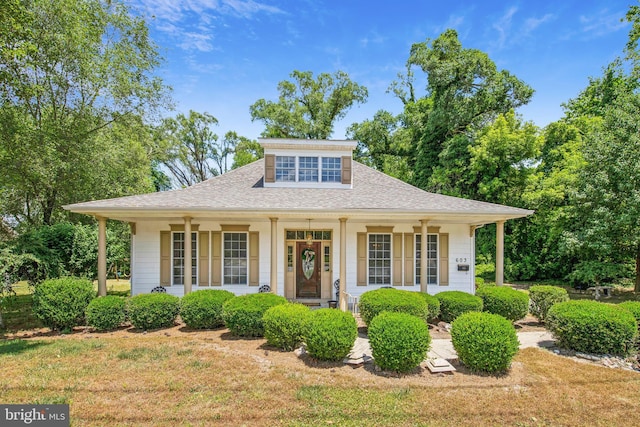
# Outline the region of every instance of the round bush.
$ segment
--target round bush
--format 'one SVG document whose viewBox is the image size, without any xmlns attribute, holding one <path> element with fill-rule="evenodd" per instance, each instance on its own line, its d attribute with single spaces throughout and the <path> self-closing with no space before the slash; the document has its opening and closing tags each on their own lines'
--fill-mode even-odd
<svg viewBox="0 0 640 427">
<path fill-rule="evenodd" d="M 506 371 L 509 367 L 514 356 L 518 350 L 519 344 L 515 329 L 510 321 L 499 315 L 483 312 L 468 312 L 461 315 L 453 321 L 451 329 L 452 342 L 460 361 L 472 371 L 495 373 Z"/>
<path fill-rule="evenodd" d="M 480 297 L 461 291 L 445 291 L 435 295 L 440 302 L 440 320 L 451 323 L 453 321 L 459 316 L 464 313 L 472 311 L 482 311 L 483 307 L 483 303 Z"/>
<path fill-rule="evenodd" d="M 42 321 L 44 325 L 54 330 L 66 330 L 70 329 L 74 326 L 83 324 L 84 320 L 85 312 L 91 300 L 95 298 L 96 293 L 90 280 L 85 279 L 69 277 L 47 280 L 37 285 L 33 295 L 33 313 Z"/>
<path fill-rule="evenodd" d="M 483 300 L 483 310 L 487 312 L 500 315 L 513 322 L 525 318 L 528 312 L 529 302 L 529 297 L 526 293 L 504 286 L 480 287 L 475 293 Z"/>
<path fill-rule="evenodd" d="M 357 324 L 355 319 L 351 313 L 345 312 L 339 310 L 326 308 L 312 311 L 309 316 L 305 329 L 304 337 L 307 351 L 313 357 L 320 360 L 339 361 L 349 354 L 357 336 Z"/>
<path fill-rule="evenodd" d="M 631 312 L 632 314 L 635 318 L 638 323 L 640 323 L 640 301 L 626 301 L 619 304 L 617 305 L 624 308 Z"/>
<path fill-rule="evenodd" d="M 310 313 L 309 309 L 306 305 L 288 303 L 275 306 L 268 309 L 263 315 L 264 335 L 268 344 L 288 351 L 295 349 L 303 340 L 304 327 Z"/>
<path fill-rule="evenodd" d="M 407 372 L 415 368 L 425 359 L 431 340 L 427 324 L 420 318 L 404 313 L 383 312 L 374 318 L 368 328 L 368 334 L 375 363 L 384 370 L 400 372 Z"/>
<path fill-rule="evenodd" d="M 260 337 L 264 336 L 263 314 L 270 308 L 274 306 L 287 303 L 286 298 L 270 293 L 258 293 L 234 297 L 228 300 L 223 305 L 223 310 L 222 314 L 225 325 L 233 335 L 244 337 Z"/>
<path fill-rule="evenodd" d="M 123 298 L 116 296 L 103 296 L 94 299 L 90 302 L 86 310 L 86 317 L 88 325 L 89 325 L 100 331 L 112 330 L 118 328 L 125 320 L 125 301 Z"/>
<path fill-rule="evenodd" d="M 566 289 L 557 286 L 541 285 L 537 285 L 529 287 L 530 307 L 530 311 L 532 315 L 537 317 L 540 321 L 544 321 L 550 308 L 555 304 L 561 302 L 569 301 L 569 296 Z"/>
<path fill-rule="evenodd" d="M 138 329 L 145 330 L 154 329 L 173 326 L 176 318 L 179 312 L 180 301 L 178 297 L 164 293 L 154 293 L 152 294 L 140 294 L 130 298 L 127 308 L 129 319 L 134 327 Z"/>
<path fill-rule="evenodd" d="M 384 311 L 395 312 L 401 312 L 413 315 L 423 319 L 426 321 L 429 315 L 426 299 L 417 292 L 402 290 L 398 290 L 391 288 L 381 288 L 374 290 L 365 292 L 360 296 L 358 304 L 359 309 L 362 320 L 368 325 L 375 316 Z"/>
<path fill-rule="evenodd" d="M 586 353 L 599 354 L 627 355 L 633 350 L 638 332 L 638 325 L 632 313 L 623 307 L 587 300 L 578 300 L 558 303 L 554 305 L 549 309 L 546 320 L 547 327 L 556 337 L 559 346 Z"/>
<path fill-rule="evenodd" d="M 222 307 L 225 302 L 235 296 L 233 293 L 226 290 L 216 289 L 211 289 L 207 290 L 200 290 L 187 294 L 181 299 L 180 306 L 180 314 L 182 319 L 188 327 L 196 329 L 211 329 L 224 325 L 222 314 Z"/>
</svg>

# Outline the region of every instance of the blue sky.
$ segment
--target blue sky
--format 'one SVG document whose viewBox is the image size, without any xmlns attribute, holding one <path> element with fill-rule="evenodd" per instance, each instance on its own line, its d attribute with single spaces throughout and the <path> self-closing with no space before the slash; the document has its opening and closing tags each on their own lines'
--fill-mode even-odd
<svg viewBox="0 0 640 427">
<path fill-rule="evenodd" d="M 621 54 L 630 26 L 620 20 L 634 1 L 547 0 L 511 1 L 444 1 L 276 0 L 130 0 L 131 4 L 146 17 L 153 37 L 166 61 L 159 72 L 172 89 L 178 112 L 193 110 L 213 114 L 221 122 L 215 130 L 220 136 L 230 129 L 249 138 L 257 138 L 262 130 L 261 122 L 250 122 L 249 106 L 261 98 L 277 100 L 277 82 L 287 79 L 293 70 L 333 73 L 338 70 L 346 71 L 353 80 L 369 89 L 369 98 L 366 104 L 353 107 L 344 120 L 337 124 L 332 138 L 344 138 L 346 126 L 372 117 L 377 110 L 385 109 L 397 114 L 402 110 L 401 103 L 385 90 L 403 69 L 412 44 L 436 37 L 447 28 L 455 28 L 464 47 L 482 50 L 502 69 L 506 69 L 533 87 L 536 92 L 530 104 L 518 110 L 524 119 L 543 126 L 562 117 L 561 104 L 579 93 L 588 83 L 588 76 L 599 76 L 603 67 Z M 425 76 L 417 72 L 418 87 L 424 87 Z"/>
</svg>

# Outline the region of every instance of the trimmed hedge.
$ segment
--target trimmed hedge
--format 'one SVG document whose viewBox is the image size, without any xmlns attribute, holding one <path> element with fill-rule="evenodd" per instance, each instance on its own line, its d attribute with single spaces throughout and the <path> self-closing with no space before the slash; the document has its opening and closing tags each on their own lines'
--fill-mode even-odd
<svg viewBox="0 0 640 427">
<path fill-rule="evenodd" d="M 348 355 L 352 348 L 357 336 L 357 324 L 355 319 L 351 313 L 333 309 L 323 308 L 311 312 L 305 327 L 304 335 L 307 352 L 313 357 L 320 360 L 337 361 L 341 360 Z"/>
<path fill-rule="evenodd" d="M 383 312 L 374 318 L 368 328 L 368 334 L 375 363 L 383 370 L 399 372 L 408 372 L 415 368 L 425 359 L 431 340 L 427 324 L 420 318 L 404 313 Z"/>
<path fill-rule="evenodd" d="M 97 295 L 90 280 L 71 277 L 65 277 L 63 278 L 46 280 L 36 286 L 33 296 L 33 312 L 45 325 L 53 330 L 69 330 L 75 326 L 83 324 L 85 319 L 85 312 L 89 304 Z"/>
<path fill-rule="evenodd" d="M 631 312 L 632 314 L 635 318 L 638 323 L 640 323 L 640 301 L 626 301 L 619 304 L 617 305 L 624 308 Z"/>
<path fill-rule="evenodd" d="M 311 311 L 307 306 L 300 304 L 288 303 L 275 306 L 268 309 L 263 315 L 264 335 L 268 344 L 288 351 L 295 349 L 303 340 L 304 330 L 305 324 Z"/>
<path fill-rule="evenodd" d="M 548 312 L 546 323 L 548 328 L 555 336 L 559 346 L 586 353 L 601 354 L 628 355 L 633 349 L 638 335 L 638 325 L 632 313 L 623 307 L 589 300 L 578 300 L 558 303 L 552 306 Z"/>
<path fill-rule="evenodd" d="M 222 317 L 226 326 L 233 335 L 243 337 L 260 337 L 264 336 L 264 326 L 262 318 L 265 312 L 270 308 L 274 306 L 287 303 L 286 298 L 270 293 L 254 293 L 235 297 L 226 301 L 223 305 Z"/>
<path fill-rule="evenodd" d="M 86 315 L 87 323 L 99 331 L 104 331 L 116 329 L 125 321 L 125 310 L 126 302 L 123 298 L 116 296 L 103 296 L 94 299 L 90 302 L 86 310 Z"/>
<path fill-rule="evenodd" d="M 519 344 L 515 329 L 511 322 L 500 315 L 484 312 L 468 312 L 461 315 L 453 321 L 451 329 L 452 342 L 460 360 L 463 364 L 473 371 L 495 373 L 506 371 L 509 367 L 514 356 L 518 352 Z"/>
<path fill-rule="evenodd" d="M 561 302 L 569 301 L 569 296 L 567 291 L 563 288 L 555 286 L 543 285 L 538 285 L 529 287 L 530 307 L 530 311 L 532 315 L 537 317 L 541 321 L 545 320 L 549 309 L 555 304 Z"/>
<path fill-rule="evenodd" d="M 130 298 L 127 308 L 129 319 L 134 327 L 141 330 L 147 330 L 173 326 L 179 311 L 180 303 L 180 299 L 176 296 L 164 293 L 152 293 L 148 294 L 140 294 Z"/>
<path fill-rule="evenodd" d="M 429 315 L 426 299 L 417 292 L 402 290 L 398 290 L 391 288 L 382 288 L 365 292 L 360 296 L 358 304 L 361 317 L 364 322 L 368 325 L 376 315 L 384 311 L 395 312 L 401 312 L 413 315 L 423 319 L 426 321 Z"/>
<path fill-rule="evenodd" d="M 476 295 L 482 298 L 483 304 L 483 311 L 500 315 L 513 322 L 522 319 L 527 316 L 529 305 L 529 296 L 525 293 L 506 286 L 485 286 L 480 288 L 476 291 Z"/>
<path fill-rule="evenodd" d="M 480 297 L 461 291 L 444 291 L 435 295 L 440 302 L 440 320 L 451 323 L 453 321 L 459 316 L 464 313 L 472 311 L 482 311 L 483 307 L 483 302 Z"/>
<path fill-rule="evenodd" d="M 180 314 L 182 319 L 188 327 L 196 329 L 213 329 L 224 325 L 222 314 L 222 307 L 224 302 L 236 296 L 230 291 L 219 289 L 208 289 L 206 290 L 200 290 L 187 294 L 181 299 L 180 306 Z"/>
<path fill-rule="evenodd" d="M 425 300 L 427 304 L 428 310 L 428 321 L 433 322 L 439 316 L 440 312 L 440 301 L 433 295 L 428 294 L 423 292 L 418 292 L 418 294 L 422 296 Z"/>
</svg>

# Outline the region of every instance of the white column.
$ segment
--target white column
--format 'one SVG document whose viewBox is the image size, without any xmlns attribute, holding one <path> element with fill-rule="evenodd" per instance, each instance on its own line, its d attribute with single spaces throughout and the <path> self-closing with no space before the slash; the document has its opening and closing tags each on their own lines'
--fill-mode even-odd
<svg viewBox="0 0 640 427">
<path fill-rule="evenodd" d="M 191 217 L 186 216 L 184 219 L 185 223 L 184 232 L 184 246 L 184 296 L 192 291 L 192 244 L 191 227 Z"/>
<path fill-rule="evenodd" d="M 270 258 L 271 262 L 270 271 L 270 285 L 272 293 L 277 294 L 277 224 L 278 218 L 270 218 L 271 224 L 271 251 Z"/>
<path fill-rule="evenodd" d="M 420 288 L 421 292 L 427 293 L 428 288 L 427 284 L 428 276 L 427 272 L 428 268 L 427 250 L 428 240 L 428 220 L 421 220 L 421 240 L 420 263 Z"/>
<path fill-rule="evenodd" d="M 342 311 L 348 311 L 348 302 L 346 296 L 346 250 L 346 226 L 347 218 L 340 218 L 340 254 L 339 277 L 340 282 L 339 289 L 339 306 Z"/>
<path fill-rule="evenodd" d="M 496 221 L 496 251 L 495 280 L 497 286 L 503 285 L 504 281 L 504 226 L 505 221 Z"/>
<path fill-rule="evenodd" d="M 106 250 L 106 218 L 97 216 L 96 218 L 98 221 L 98 296 L 106 296 L 107 292 L 106 279 L 107 275 Z"/>
</svg>

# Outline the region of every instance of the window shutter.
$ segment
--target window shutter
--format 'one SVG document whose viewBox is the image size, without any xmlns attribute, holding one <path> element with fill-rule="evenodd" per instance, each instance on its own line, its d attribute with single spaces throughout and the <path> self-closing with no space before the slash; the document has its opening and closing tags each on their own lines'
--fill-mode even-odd
<svg viewBox="0 0 640 427">
<path fill-rule="evenodd" d="M 222 253 L 222 249 L 221 232 L 211 232 L 211 241 L 212 239 L 211 248 L 212 255 L 211 258 L 211 282 L 212 286 L 222 286 L 222 259 L 221 255 Z"/>
<path fill-rule="evenodd" d="M 440 286 L 449 286 L 449 260 L 448 256 L 449 248 L 449 234 L 439 234 L 440 246 L 440 262 L 439 266 L 440 270 L 439 272 L 440 276 Z"/>
<path fill-rule="evenodd" d="M 271 183 L 275 182 L 275 154 L 268 154 L 264 156 L 265 162 L 265 169 L 264 182 Z"/>
<path fill-rule="evenodd" d="M 259 286 L 259 232 L 250 232 L 249 235 L 249 286 Z"/>
<path fill-rule="evenodd" d="M 199 275 L 198 286 L 209 286 L 209 231 L 200 231 L 198 239 L 199 243 L 198 258 L 199 256 L 198 263 Z"/>
<path fill-rule="evenodd" d="M 342 167 L 341 182 L 343 184 L 349 184 L 349 186 L 352 182 L 352 160 L 350 156 L 343 156 L 341 160 Z"/>
<path fill-rule="evenodd" d="M 414 286 L 414 267 L 415 255 L 414 238 L 414 234 L 406 233 L 404 243 L 404 286 Z"/>
<path fill-rule="evenodd" d="M 160 231 L 160 286 L 171 286 L 171 231 Z"/>
<path fill-rule="evenodd" d="M 392 284 L 395 286 L 402 286 L 402 280 L 403 260 L 402 256 L 403 244 L 402 233 L 393 233 L 393 244 L 392 248 L 393 254 L 393 280 Z"/>
<path fill-rule="evenodd" d="M 367 233 L 357 233 L 357 286 L 366 286 L 367 284 L 367 243 Z"/>
</svg>

